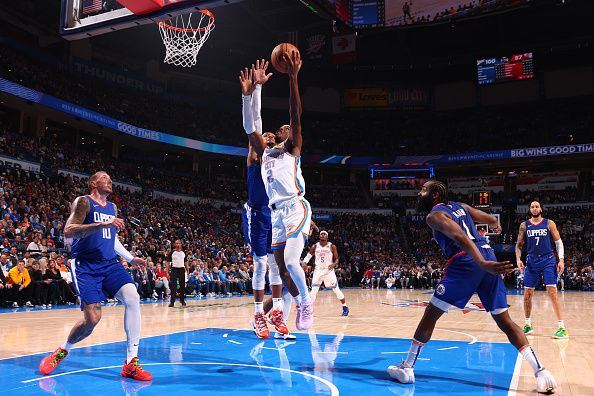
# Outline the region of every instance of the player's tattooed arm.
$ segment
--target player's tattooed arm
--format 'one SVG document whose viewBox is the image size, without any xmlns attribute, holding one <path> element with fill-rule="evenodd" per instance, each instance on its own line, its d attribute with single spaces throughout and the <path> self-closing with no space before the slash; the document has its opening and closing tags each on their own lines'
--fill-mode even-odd
<svg viewBox="0 0 594 396">
<path fill-rule="evenodd" d="M 525 237 L 526 227 L 525 222 L 522 222 L 519 227 L 519 231 L 515 248 L 516 260 L 519 269 L 523 271 L 524 267 L 524 263 L 521 261 L 522 249 L 523 246 L 525 241 Z"/>
<path fill-rule="evenodd" d="M 79 239 L 90 235 L 98 229 L 104 227 L 110 227 L 113 225 L 119 228 L 123 227 L 123 220 L 115 218 L 107 222 L 99 223 L 83 224 L 85 219 L 90 210 L 90 202 L 86 197 L 80 196 L 76 198 L 71 207 L 71 213 L 67 221 L 64 230 L 65 237 Z"/>
</svg>

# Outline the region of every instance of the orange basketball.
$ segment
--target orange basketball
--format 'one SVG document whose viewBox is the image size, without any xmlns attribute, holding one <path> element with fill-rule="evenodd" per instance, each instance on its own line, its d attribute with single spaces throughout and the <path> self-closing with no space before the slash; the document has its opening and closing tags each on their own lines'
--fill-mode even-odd
<svg viewBox="0 0 594 396">
<path fill-rule="evenodd" d="M 283 53 L 287 53 L 291 54 L 293 52 L 299 52 L 298 48 L 292 44 L 288 43 L 281 43 L 274 48 L 271 55 L 271 62 L 273 66 L 278 72 L 287 74 L 287 67 L 285 62 L 283 59 Z"/>
</svg>

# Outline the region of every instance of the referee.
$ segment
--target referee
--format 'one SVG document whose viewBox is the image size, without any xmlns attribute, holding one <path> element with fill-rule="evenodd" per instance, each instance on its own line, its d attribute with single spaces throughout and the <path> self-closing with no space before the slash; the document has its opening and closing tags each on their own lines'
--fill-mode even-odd
<svg viewBox="0 0 594 396">
<path fill-rule="evenodd" d="M 188 270 L 188 265 L 185 259 L 185 254 L 182 250 L 182 245 L 181 240 L 176 240 L 174 244 L 174 250 L 171 254 L 170 275 L 171 298 L 169 307 L 174 307 L 177 293 L 177 283 L 179 279 L 180 302 L 182 306 L 186 306 L 185 297 L 185 277 Z"/>
</svg>

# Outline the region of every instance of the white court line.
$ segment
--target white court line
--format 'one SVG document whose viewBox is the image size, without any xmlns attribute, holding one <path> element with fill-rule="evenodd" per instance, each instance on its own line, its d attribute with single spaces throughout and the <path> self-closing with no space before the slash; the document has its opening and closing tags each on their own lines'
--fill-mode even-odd
<svg viewBox="0 0 594 396">
<path fill-rule="evenodd" d="M 344 352 L 338 351 L 334 352 L 332 351 L 319 351 L 314 353 L 319 354 L 348 354 L 348 352 Z"/>
<path fill-rule="evenodd" d="M 142 367 L 164 365 L 212 365 L 227 366 L 246 367 L 262 369 L 269 369 L 296 374 L 311 378 L 324 384 L 331 390 L 331 396 L 339 396 L 339 390 L 333 383 L 323 378 L 304 372 L 284 368 L 267 366 L 262 366 L 247 364 L 209 362 L 165 362 L 161 363 L 143 363 Z M 118 368 L 122 367 L 118 365 L 116 366 L 109 366 L 85 369 L 45 376 L 21 381 L 21 383 L 27 383 L 39 381 L 45 378 L 53 378 L 72 374 Z"/>
<path fill-rule="evenodd" d="M 405 351 L 401 352 L 381 352 L 381 354 L 407 354 L 408 352 L 409 351 Z"/>
<path fill-rule="evenodd" d="M 510 388 L 508 392 L 508 396 L 516 396 L 516 394 L 520 377 L 520 374 L 522 362 L 522 355 L 518 352 L 517 358 L 515 363 L 515 367 L 513 372 L 512 379 L 510 383 Z"/>
<path fill-rule="evenodd" d="M 195 345 L 202 345 L 202 343 L 198 342 L 193 342 L 190 344 Z"/>
<path fill-rule="evenodd" d="M 234 340 L 228 340 L 228 342 L 233 343 L 238 345 L 242 345 L 243 344 Z"/>
<path fill-rule="evenodd" d="M 263 349 L 274 350 L 280 351 L 282 349 L 277 348 L 265 347 L 263 346 L 259 348 Z"/>
<path fill-rule="evenodd" d="M 228 337 L 228 333 L 224 333 L 226 334 L 222 334 L 224 335 L 221 337 L 226 338 Z"/>
<path fill-rule="evenodd" d="M 436 350 L 440 351 L 447 350 L 456 349 L 460 348 L 458 346 L 454 346 L 452 347 L 440 348 Z"/>
<path fill-rule="evenodd" d="M 421 360 L 430 361 L 430 358 L 419 358 L 421 357 L 417 358 L 417 360 Z"/>
<path fill-rule="evenodd" d="M 469 344 L 473 344 L 477 342 L 478 341 L 477 337 L 474 336 L 470 334 L 458 331 L 451 330 L 445 329 L 441 329 L 437 328 L 434 330 L 439 330 L 444 331 L 461 334 L 468 336 L 473 341 L 469 342 Z"/>
</svg>

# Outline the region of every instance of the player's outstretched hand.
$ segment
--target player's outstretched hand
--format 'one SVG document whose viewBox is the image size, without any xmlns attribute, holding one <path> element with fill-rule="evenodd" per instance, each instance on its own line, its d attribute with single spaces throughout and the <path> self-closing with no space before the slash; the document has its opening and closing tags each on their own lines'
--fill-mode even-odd
<svg viewBox="0 0 594 396">
<path fill-rule="evenodd" d="M 288 75 L 295 78 L 299 72 L 302 65 L 302 61 L 300 57 L 300 53 L 296 51 L 292 51 L 291 53 L 287 52 L 283 52 L 283 60 L 286 62 Z"/>
<path fill-rule="evenodd" d="M 273 74 L 274 73 L 265 73 L 269 65 L 268 61 L 264 59 L 256 60 L 256 65 L 252 64 L 253 76 L 254 79 L 253 84 L 256 85 L 264 85 Z"/>
<path fill-rule="evenodd" d="M 559 259 L 559 261 L 557 265 L 557 271 L 559 275 L 563 274 L 564 270 L 564 259 Z"/>
<path fill-rule="evenodd" d="M 242 91 L 243 96 L 248 96 L 252 94 L 255 88 L 253 81 L 253 69 L 248 69 L 247 67 L 240 71 L 239 80 L 241 85 Z"/>
<path fill-rule="evenodd" d="M 498 262 L 494 261 L 483 261 L 480 265 L 484 270 L 493 274 L 498 275 L 505 274 L 510 272 L 514 270 L 514 265 L 509 261 Z"/>
<path fill-rule="evenodd" d="M 521 272 L 524 272 L 524 267 L 525 267 L 523 262 L 521 260 L 517 260 L 517 266 Z"/>
<path fill-rule="evenodd" d="M 146 259 L 139 257 L 135 257 L 130 261 L 130 265 L 131 264 L 135 266 L 142 266 L 146 265 Z"/>
<path fill-rule="evenodd" d="M 492 232 L 496 234 L 500 234 L 502 232 L 502 228 L 500 224 L 495 225 L 497 226 L 491 228 Z"/>
<path fill-rule="evenodd" d="M 107 228 L 111 227 L 112 226 L 116 227 L 116 230 L 119 231 L 124 229 L 124 220 L 120 218 L 114 217 L 114 218 L 108 221 L 102 223 L 102 227 Z"/>
</svg>

